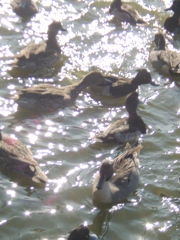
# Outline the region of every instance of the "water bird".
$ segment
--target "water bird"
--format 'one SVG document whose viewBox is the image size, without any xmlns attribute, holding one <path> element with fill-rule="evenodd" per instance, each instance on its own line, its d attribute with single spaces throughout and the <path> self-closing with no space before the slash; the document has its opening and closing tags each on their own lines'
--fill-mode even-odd
<svg viewBox="0 0 180 240">
<path fill-rule="evenodd" d="M 111 96 L 116 98 L 127 95 L 128 94 L 135 91 L 138 87 L 139 86 L 143 84 L 148 84 L 148 83 L 154 86 L 158 86 L 157 85 L 153 80 L 152 82 L 151 74 L 145 69 L 138 69 L 137 72 L 136 76 L 132 79 L 128 79 L 124 77 L 119 77 L 111 75 L 104 75 L 106 81 L 105 81 L 99 85 L 94 85 L 89 87 L 90 92 L 91 92 L 94 94 L 105 96 Z"/>
<path fill-rule="evenodd" d="M 129 116 L 125 118 L 120 119 L 112 123 L 105 128 L 105 130 L 97 134 L 96 134 L 94 138 L 95 142 L 106 143 L 120 143 L 127 142 L 133 140 L 137 138 L 142 134 L 146 134 L 146 126 L 144 122 L 140 116 L 138 115 L 136 111 L 139 100 L 138 99 L 138 92 L 134 92 L 127 95 L 126 100 L 125 106 Z"/>
<path fill-rule="evenodd" d="M 34 159 L 32 153 L 23 143 L 18 140 L 11 137 L 5 134 L 0 131 L 0 169 L 4 171 L 18 173 L 16 174 L 22 175 L 30 179 L 35 182 L 40 183 L 46 183 L 48 179 L 46 175 L 42 172 L 38 164 Z"/>
<path fill-rule="evenodd" d="M 179 76 L 180 74 L 180 55 L 178 52 L 171 50 L 167 49 L 165 46 L 165 39 L 163 34 L 161 33 L 156 33 L 155 36 L 154 40 L 156 47 L 151 50 L 150 53 L 149 58 L 152 65 L 159 73 L 170 76 Z"/>
<path fill-rule="evenodd" d="M 113 15 L 115 15 L 114 16 L 118 23 L 124 22 L 129 23 L 132 25 L 141 24 L 145 24 L 146 22 L 142 19 L 137 11 L 132 7 L 128 4 L 126 4 L 120 0 L 113 0 L 113 1 L 110 6 L 109 13 Z"/>
<path fill-rule="evenodd" d="M 125 148 L 125 150 L 122 154 L 118 156 L 112 161 L 106 159 L 102 161 L 99 170 L 96 174 L 92 182 L 92 191 L 93 199 L 98 202 L 105 203 L 103 204 L 115 203 L 126 198 L 131 193 L 138 187 L 139 179 L 139 171 L 138 169 L 139 165 L 139 161 L 138 156 L 142 146 L 139 142 L 135 146 L 131 146 L 128 142 Z"/>
<path fill-rule="evenodd" d="M 180 1 L 178 0 L 174 0 L 170 8 L 165 9 L 165 11 L 173 10 L 172 11 L 174 12 L 173 16 L 167 18 L 164 23 L 164 27 L 168 32 L 173 33 L 180 33 Z"/>
<path fill-rule="evenodd" d="M 77 98 L 80 92 L 86 88 L 94 84 L 99 84 L 105 80 L 103 76 L 100 72 L 96 71 L 92 71 L 85 76 L 84 77 L 80 82 L 67 86 L 61 87 L 57 87 L 50 84 L 40 84 L 27 88 L 18 89 L 18 94 L 15 98 L 16 103 L 23 109 L 30 110 L 40 111 L 45 112 L 43 111 L 52 112 L 57 110 L 60 108 L 64 108 L 72 105 Z"/>
<path fill-rule="evenodd" d="M 68 240 L 96 240 L 98 239 L 94 234 L 92 235 L 91 236 L 88 228 L 89 227 L 82 225 L 79 226 L 71 231 L 67 239 Z"/>
<path fill-rule="evenodd" d="M 58 21 L 53 21 L 48 27 L 48 39 L 44 42 L 42 42 L 38 44 L 33 43 L 28 45 L 24 48 L 21 50 L 19 54 L 15 56 L 14 62 L 11 64 L 13 68 L 17 68 L 29 70 L 41 69 L 44 68 L 53 67 L 60 59 L 61 53 L 61 49 L 58 42 L 56 38 L 56 36 L 59 30 L 63 31 L 67 31 L 62 27 L 62 24 Z"/>
<path fill-rule="evenodd" d="M 34 0 L 12 0 L 11 3 L 12 8 L 14 13 L 15 13 L 19 16 L 23 18 L 29 18 L 33 17 L 37 12 L 38 14 L 38 8 Z"/>
</svg>

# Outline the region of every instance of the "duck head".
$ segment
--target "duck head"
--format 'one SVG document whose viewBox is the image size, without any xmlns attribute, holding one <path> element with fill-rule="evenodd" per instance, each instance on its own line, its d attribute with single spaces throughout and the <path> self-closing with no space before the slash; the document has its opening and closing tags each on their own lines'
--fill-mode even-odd
<svg viewBox="0 0 180 240">
<path fill-rule="evenodd" d="M 110 15 L 114 9 L 119 9 L 120 11 L 122 3 L 121 0 L 114 0 L 111 4 L 109 11 Z"/>
<path fill-rule="evenodd" d="M 165 39 L 162 33 L 159 33 L 155 34 L 154 42 L 155 42 L 157 50 L 165 50 Z"/>
<path fill-rule="evenodd" d="M 89 231 L 88 227 L 84 226 L 85 225 L 81 225 L 71 231 L 69 236 L 68 236 L 67 240 L 97 240 L 97 237 L 94 235 L 91 236 L 89 232 Z"/>
<path fill-rule="evenodd" d="M 137 72 L 136 76 L 132 81 L 132 82 L 136 82 L 139 84 L 137 85 L 146 84 L 151 84 L 153 86 L 158 86 L 158 84 L 157 84 L 153 81 L 152 80 L 151 74 L 145 69 L 138 69 Z"/>
<path fill-rule="evenodd" d="M 48 36 L 55 35 L 57 35 L 58 31 L 67 31 L 67 30 L 63 28 L 61 22 L 59 21 L 54 21 L 49 25 L 48 30 Z"/>
<path fill-rule="evenodd" d="M 103 160 L 99 170 L 99 180 L 96 186 L 97 189 L 101 190 L 103 187 L 105 181 L 109 181 L 113 175 L 114 171 L 113 167 L 113 163 L 111 161 L 107 160 Z"/>
</svg>

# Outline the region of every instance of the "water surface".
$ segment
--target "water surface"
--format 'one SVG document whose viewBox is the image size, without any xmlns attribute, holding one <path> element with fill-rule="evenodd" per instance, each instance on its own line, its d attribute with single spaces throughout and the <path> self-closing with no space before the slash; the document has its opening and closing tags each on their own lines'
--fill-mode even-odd
<svg viewBox="0 0 180 240">
<path fill-rule="evenodd" d="M 1 47 L 0 64 L 1 68 L 0 95 L 0 115 L 3 132 L 14 135 L 31 149 L 35 158 L 50 178 L 44 190 L 21 182 L 16 184 L 11 177 L 0 174 L 0 240 L 59 239 L 65 236 L 71 229 L 82 223 L 87 223 L 91 231 L 104 240 L 162 240 L 180 240 L 180 219 L 179 215 L 180 193 L 178 179 L 180 175 L 179 159 L 180 147 L 180 105 L 179 100 L 180 90 L 178 85 L 157 73 L 150 65 L 148 58 L 155 32 L 163 30 L 162 26 L 166 17 L 171 15 L 170 11 L 165 13 L 163 9 L 171 5 L 171 1 L 160 0 L 156 1 L 131 1 L 131 5 L 137 8 L 143 18 L 150 23 L 146 26 L 136 27 L 128 25 L 116 26 L 108 12 L 110 1 L 72 1 L 50 0 L 38 1 L 40 12 L 28 22 L 23 22 L 12 11 L 8 0 L 2 0 L 0 13 L 1 19 L 0 25 Z M 129 196 L 127 200 L 113 206 L 97 206 L 92 202 L 91 189 L 91 181 L 101 162 L 105 158 L 115 158 L 122 150 L 124 145 L 98 146 L 93 146 L 89 140 L 91 136 L 111 122 L 127 115 L 122 100 L 112 102 L 106 99 L 100 100 L 95 99 L 87 92 L 81 93 L 76 102 L 76 106 L 49 114 L 42 115 L 32 114 L 17 110 L 17 106 L 11 98 L 16 92 L 16 88 L 46 82 L 58 85 L 67 85 L 73 82 L 78 82 L 86 73 L 95 68 L 105 73 L 125 76 L 131 78 L 136 74 L 136 69 L 143 67 L 150 71 L 153 79 L 158 83 L 158 87 L 146 85 L 140 87 L 139 92 L 141 103 L 138 107 L 138 113 L 144 120 L 148 126 L 148 134 L 141 137 L 143 148 L 140 154 L 141 170 L 140 168 L 141 181 L 136 192 Z M 47 26 L 53 19 L 60 19 L 68 32 L 59 34 L 58 38 L 62 48 L 62 59 L 57 69 L 41 76 L 10 76 L 9 57 L 18 52 L 22 47 L 31 42 L 39 42 L 46 38 Z M 169 34 L 165 34 L 168 48 L 180 50 L 179 42 Z"/>
</svg>

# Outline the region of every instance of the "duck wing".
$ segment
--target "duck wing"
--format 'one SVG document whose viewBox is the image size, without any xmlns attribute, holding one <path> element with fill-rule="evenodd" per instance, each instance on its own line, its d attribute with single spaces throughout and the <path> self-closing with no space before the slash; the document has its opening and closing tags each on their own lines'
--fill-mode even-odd
<svg viewBox="0 0 180 240">
<path fill-rule="evenodd" d="M 121 7 L 121 11 L 125 12 L 125 13 L 129 14 L 129 17 L 131 17 L 132 21 L 134 24 L 139 23 L 145 23 L 145 21 L 141 19 L 140 15 L 139 14 L 134 8 L 127 4 L 122 4 Z"/>
<path fill-rule="evenodd" d="M 115 135 L 118 133 L 124 133 L 128 131 L 127 119 L 121 119 L 115 122 L 110 124 L 104 131 L 99 133 L 100 134 L 97 134 L 95 138 L 97 138 L 95 139 L 99 141 L 102 142 L 100 141 L 104 142 L 102 141 L 110 142 L 114 142 L 116 138 Z"/>
<path fill-rule="evenodd" d="M 17 56 L 15 57 L 19 59 L 25 57 L 23 58 L 29 59 L 31 55 L 32 56 L 35 55 L 44 54 L 46 51 L 47 47 L 47 43 L 45 41 L 44 43 L 34 44 L 30 44 L 21 50 L 19 54 L 15 55 Z"/>
<path fill-rule="evenodd" d="M 63 93 L 65 92 L 65 88 L 59 88 L 54 86 L 50 84 L 39 84 L 31 87 L 25 88 L 21 88 L 23 89 L 17 88 L 17 89 L 19 93 L 19 96 L 24 95 L 24 96 L 39 95 L 39 96 L 42 95 L 42 96 L 47 95 L 57 95 L 61 98 L 62 97 L 63 99 Z"/>
<path fill-rule="evenodd" d="M 115 176 L 113 177 L 112 182 L 113 183 L 118 186 L 118 185 L 122 185 L 122 183 L 129 184 L 131 176 L 131 175 L 135 169 L 136 172 L 139 165 L 139 161 L 137 157 L 138 157 L 139 153 L 142 148 L 142 145 L 140 144 L 136 145 L 138 146 L 132 147 L 128 142 L 126 145 L 126 150 L 120 155 L 114 159 L 113 164 L 113 168 L 115 172 Z"/>
<path fill-rule="evenodd" d="M 180 56 L 177 52 L 168 50 L 164 51 L 160 51 L 158 55 L 158 57 L 166 66 L 167 64 L 169 68 L 169 72 L 173 75 L 179 75 L 180 73 Z"/>
<path fill-rule="evenodd" d="M 18 140 L 17 139 L 13 139 L 3 134 L 3 138 L 0 142 L 0 164 L 19 164 L 26 163 L 37 166 L 38 165 L 36 161 L 33 158 L 32 152 L 23 144 Z"/>
</svg>

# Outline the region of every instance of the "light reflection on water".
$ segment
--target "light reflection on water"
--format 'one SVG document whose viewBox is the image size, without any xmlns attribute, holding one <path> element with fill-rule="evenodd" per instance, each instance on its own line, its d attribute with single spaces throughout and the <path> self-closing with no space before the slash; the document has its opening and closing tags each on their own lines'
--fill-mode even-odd
<svg viewBox="0 0 180 240">
<path fill-rule="evenodd" d="M 107 240 L 128 239 L 178 239 L 180 234 L 179 219 L 179 200 L 180 196 L 178 179 L 179 175 L 179 108 L 179 87 L 154 71 L 148 61 L 149 50 L 156 31 L 160 29 L 165 19 L 170 13 L 164 13 L 163 8 L 170 6 L 170 1 L 147 1 L 132 2 L 133 6 L 137 7 L 149 24 L 147 27 L 133 27 L 128 25 L 116 26 L 108 14 L 109 2 L 95 1 L 80 1 L 76 4 L 72 1 L 51 0 L 38 2 L 40 12 L 29 22 L 22 22 L 12 11 L 7 0 L 0 12 L 1 20 L 0 27 L 1 43 L 0 64 L 1 68 L 0 109 L 1 122 L 4 132 L 14 135 L 31 148 L 34 156 L 39 163 L 43 171 L 47 173 L 49 180 L 44 190 L 21 184 L 15 185 L 10 176 L 0 175 L 0 192 L 2 201 L 0 207 L 0 238 L 27 239 L 57 239 L 64 235 L 79 224 L 86 222 L 89 226 L 91 231 L 99 235 L 101 239 Z M 151 86 L 140 86 L 139 91 L 141 103 L 138 107 L 138 112 L 149 127 L 149 133 L 141 138 L 143 147 L 140 155 L 141 167 L 141 180 L 138 190 L 125 201 L 113 206 L 99 206 L 92 202 L 91 189 L 91 181 L 94 174 L 98 169 L 103 158 L 113 158 L 122 151 L 122 146 L 93 146 L 90 141 L 93 135 L 106 127 L 109 123 L 127 115 L 124 105 L 124 100 L 111 101 L 106 99 L 95 99 L 90 94 L 85 92 L 79 96 L 74 106 L 51 114 L 39 115 L 32 113 L 17 112 L 17 106 L 11 98 L 16 92 L 16 88 L 46 82 L 54 84 L 67 85 L 74 82 L 78 82 L 90 69 L 96 68 L 105 73 L 124 76 L 131 78 L 139 67 L 144 67 L 151 71 L 152 77 L 160 86 L 155 88 Z M 62 47 L 62 67 L 56 72 L 52 72 L 48 76 L 30 77 L 12 77 L 7 71 L 10 67 L 5 64 L 10 61 L 7 57 L 16 54 L 27 43 L 40 41 L 47 38 L 47 27 L 51 20 L 59 18 L 64 26 L 69 31 L 65 34 L 58 34 L 58 39 Z M 174 47 L 173 37 L 167 36 L 168 46 Z"/>
</svg>

